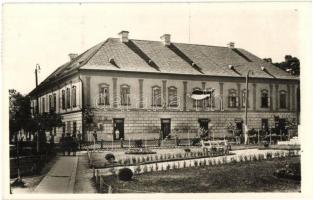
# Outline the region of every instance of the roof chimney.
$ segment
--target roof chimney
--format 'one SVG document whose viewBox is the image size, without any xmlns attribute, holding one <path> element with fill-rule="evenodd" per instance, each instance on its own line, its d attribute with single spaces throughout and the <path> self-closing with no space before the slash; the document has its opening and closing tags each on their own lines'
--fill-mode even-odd
<svg viewBox="0 0 313 200">
<path fill-rule="evenodd" d="M 120 36 L 121 42 L 126 43 L 124 42 L 128 42 L 129 39 L 128 38 L 129 32 L 127 31 L 121 31 L 121 32 L 117 34 Z"/>
<path fill-rule="evenodd" d="M 230 42 L 227 44 L 228 48 L 232 48 L 231 49 L 235 48 L 235 43 L 234 42 Z"/>
<path fill-rule="evenodd" d="M 71 53 L 67 55 L 70 57 L 70 61 L 72 61 L 79 55 L 75 53 Z"/>
<path fill-rule="evenodd" d="M 165 46 L 167 46 L 171 44 L 171 38 L 170 40 L 171 36 L 170 34 L 165 34 L 160 37 L 160 38 Z"/>
</svg>

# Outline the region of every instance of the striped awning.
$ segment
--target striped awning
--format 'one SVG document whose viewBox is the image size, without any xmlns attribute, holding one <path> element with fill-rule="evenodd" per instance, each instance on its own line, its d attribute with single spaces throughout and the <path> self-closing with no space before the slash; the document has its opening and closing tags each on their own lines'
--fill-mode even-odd
<svg viewBox="0 0 313 200">
<path fill-rule="evenodd" d="M 193 91 L 191 95 L 190 96 L 192 99 L 197 100 L 202 100 L 204 99 L 212 96 L 215 89 L 211 89 L 209 90 L 197 90 Z"/>
</svg>

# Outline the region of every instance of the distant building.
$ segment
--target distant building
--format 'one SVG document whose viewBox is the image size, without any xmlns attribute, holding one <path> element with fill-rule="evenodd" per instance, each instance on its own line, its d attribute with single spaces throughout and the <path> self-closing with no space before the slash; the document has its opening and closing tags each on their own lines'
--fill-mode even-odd
<svg viewBox="0 0 313 200">
<path fill-rule="evenodd" d="M 144 139 L 163 138 L 172 133 L 177 134 L 179 138 L 195 137 L 200 127 L 207 129 L 211 127 L 215 137 L 221 137 L 228 136 L 227 127 L 229 122 L 241 129 L 245 114 L 245 98 L 247 94 L 245 88 L 246 75 L 250 69 L 248 99 L 248 122 L 249 128 L 261 128 L 262 124 L 270 127 L 274 126 L 275 120 L 279 119 L 281 124 L 285 121 L 297 121 L 299 112 L 299 78 L 291 75 L 270 63 L 263 60 L 243 49 L 236 48 L 234 43 L 229 43 L 228 47 L 224 47 L 178 43 L 172 42 L 169 34 L 163 35 L 160 41 L 153 41 L 129 39 L 127 31 L 121 31 L 118 38 L 109 38 L 79 55 L 70 54 L 70 61 L 57 69 L 36 88 L 30 94 L 32 98 L 32 106 L 36 108 L 36 97 L 39 96 L 39 112 L 46 112 L 52 110 L 62 114 L 64 123 L 63 127 L 55 130 L 57 138 L 63 133 L 80 131 L 86 141 L 91 132 L 97 130 L 98 140 L 126 139 Z M 214 95 L 201 100 L 195 100 L 191 98 L 192 91 L 209 91 L 214 88 Z"/>
</svg>

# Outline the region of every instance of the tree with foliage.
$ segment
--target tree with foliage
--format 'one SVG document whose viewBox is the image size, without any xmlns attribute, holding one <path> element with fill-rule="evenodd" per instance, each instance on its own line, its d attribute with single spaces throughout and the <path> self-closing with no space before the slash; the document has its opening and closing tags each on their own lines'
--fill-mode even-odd
<svg viewBox="0 0 313 200">
<path fill-rule="evenodd" d="M 62 120 L 61 115 L 56 113 L 52 110 L 49 112 L 42 113 L 32 116 L 31 111 L 32 107 L 31 106 L 31 101 L 29 96 L 24 96 L 15 90 L 13 89 L 9 91 L 9 99 L 10 103 L 9 114 L 9 122 L 10 142 L 14 135 L 15 136 L 17 132 L 23 129 L 27 132 L 33 133 L 37 132 L 39 136 L 40 147 L 44 147 L 46 140 L 46 136 L 45 132 L 47 131 L 52 132 L 53 128 L 62 126 Z M 37 141 L 37 138 L 34 140 Z M 43 148 L 38 148 L 41 149 Z"/>
<path fill-rule="evenodd" d="M 290 55 L 286 55 L 285 57 L 285 61 L 278 63 L 272 63 L 272 59 L 270 58 L 266 58 L 262 59 L 264 60 L 275 65 L 276 66 L 288 72 L 293 75 L 298 76 L 300 75 L 300 62 L 298 58 Z"/>
<path fill-rule="evenodd" d="M 10 90 L 9 91 L 9 131 L 10 141 L 11 141 L 18 131 L 22 130 L 22 129 L 28 132 L 32 131 L 34 124 L 34 122 L 31 115 L 31 110 L 30 99 L 28 96 L 24 96 L 20 93 L 13 89 L 12 89 Z"/>
</svg>

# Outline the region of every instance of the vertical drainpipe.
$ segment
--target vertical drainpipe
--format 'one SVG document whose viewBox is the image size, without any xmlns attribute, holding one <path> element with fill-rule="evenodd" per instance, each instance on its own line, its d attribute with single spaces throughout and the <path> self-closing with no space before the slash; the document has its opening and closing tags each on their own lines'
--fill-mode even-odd
<svg viewBox="0 0 313 200">
<path fill-rule="evenodd" d="M 78 70 L 79 75 L 79 79 L 81 83 L 81 103 L 82 119 L 82 141 L 84 141 L 85 137 L 85 131 L 84 116 L 85 110 L 84 95 L 84 84 L 82 80 L 80 75 L 80 71 Z"/>
</svg>

